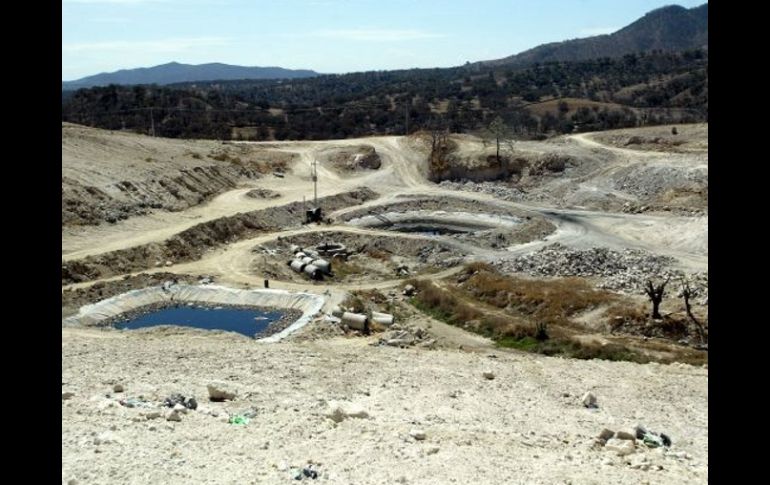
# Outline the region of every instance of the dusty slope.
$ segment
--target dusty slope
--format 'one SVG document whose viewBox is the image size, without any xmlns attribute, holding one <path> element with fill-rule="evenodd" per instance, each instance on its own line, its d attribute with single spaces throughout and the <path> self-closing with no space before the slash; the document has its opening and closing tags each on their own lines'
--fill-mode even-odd
<svg viewBox="0 0 770 485">
<path fill-rule="evenodd" d="M 291 467 L 316 462 L 321 483 L 377 484 L 512 483 L 623 483 L 707 483 L 708 473 L 708 371 L 700 368 L 568 360 L 500 352 L 492 359 L 489 354 L 368 347 L 364 339 L 336 339 L 305 343 L 257 344 L 247 339 L 228 336 L 206 337 L 194 332 L 150 332 L 134 334 L 67 329 L 62 331 L 62 391 L 75 393 L 62 404 L 62 480 L 83 483 L 293 483 Z M 640 423 L 671 436 L 674 444 L 667 456 L 647 449 L 621 459 L 608 450 L 590 450 L 591 440 L 604 428 L 621 429 Z M 175 422 L 140 417 L 140 410 L 119 406 L 116 399 L 141 395 L 158 401 L 176 392 L 197 397 L 201 406 Z M 365 408 L 370 419 L 350 418 L 336 425 L 323 416 L 329 400 L 351 401 Z M 235 402 L 208 403 L 205 386 L 214 379 L 237 383 L 241 394 Z M 256 414 L 247 426 L 227 424 L 227 413 L 240 413 L 255 408 Z M 598 396 L 599 410 L 583 408 L 580 396 L 589 390 Z M 428 437 L 422 442 L 408 437 L 411 429 L 422 428 Z M 118 395 L 112 392 L 113 383 L 123 383 L 127 391 Z M 482 378 L 485 369 L 496 373 L 494 381 Z"/>
</svg>

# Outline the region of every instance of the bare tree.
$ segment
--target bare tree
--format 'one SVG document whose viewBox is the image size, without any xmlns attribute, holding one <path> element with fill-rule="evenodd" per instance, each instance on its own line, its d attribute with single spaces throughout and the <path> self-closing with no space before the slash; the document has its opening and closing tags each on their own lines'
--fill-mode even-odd
<svg viewBox="0 0 770 485">
<path fill-rule="evenodd" d="M 670 280 L 669 276 L 665 281 L 657 285 L 653 285 L 652 281 L 648 279 L 644 290 L 651 301 L 653 306 L 651 316 L 654 319 L 663 319 L 659 312 L 659 306 L 662 301 L 666 286 Z"/>
<path fill-rule="evenodd" d="M 699 336 L 702 343 L 706 343 L 705 331 L 702 325 L 696 318 L 693 314 L 691 310 L 690 298 L 693 298 L 693 293 L 689 286 L 689 283 L 683 279 L 682 284 L 682 290 L 681 294 L 684 300 L 686 312 L 688 316 L 695 325 L 698 330 Z"/>
<path fill-rule="evenodd" d="M 496 159 L 499 165 L 502 163 L 500 155 L 500 151 L 501 143 L 508 146 L 509 149 L 512 149 L 512 142 L 513 134 L 511 129 L 503 120 L 500 116 L 496 116 L 485 131 L 485 138 L 488 137 L 495 140 L 496 150 Z"/>
<path fill-rule="evenodd" d="M 448 147 L 449 132 L 442 119 L 431 119 L 428 125 L 430 130 L 431 142 L 431 148 L 430 161 L 432 170 L 437 171 L 441 171 L 444 167 L 443 156 Z"/>
</svg>

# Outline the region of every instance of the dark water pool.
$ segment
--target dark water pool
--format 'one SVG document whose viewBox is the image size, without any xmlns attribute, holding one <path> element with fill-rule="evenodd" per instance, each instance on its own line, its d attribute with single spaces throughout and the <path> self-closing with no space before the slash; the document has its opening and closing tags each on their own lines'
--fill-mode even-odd
<svg viewBox="0 0 770 485">
<path fill-rule="evenodd" d="M 389 227 L 389 229 L 400 232 L 412 233 L 416 233 L 421 235 L 430 236 L 461 234 L 471 232 L 470 228 L 466 230 L 458 227 L 431 225 L 401 223 L 399 224 L 395 224 Z"/>
<path fill-rule="evenodd" d="M 182 306 L 152 311 L 148 313 L 140 315 L 129 320 L 116 323 L 115 327 L 119 329 L 134 329 L 165 325 L 174 325 L 191 327 L 210 330 L 221 330 L 235 332 L 251 337 L 258 333 L 263 331 L 273 322 L 280 319 L 285 313 L 278 311 L 262 311 L 254 309 L 214 308 Z"/>
</svg>

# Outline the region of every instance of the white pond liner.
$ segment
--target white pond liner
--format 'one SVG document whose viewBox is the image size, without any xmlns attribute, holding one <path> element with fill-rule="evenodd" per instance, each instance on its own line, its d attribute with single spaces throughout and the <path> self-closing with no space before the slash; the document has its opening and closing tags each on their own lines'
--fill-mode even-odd
<svg viewBox="0 0 770 485">
<path fill-rule="evenodd" d="M 97 326 L 102 322 L 126 312 L 150 305 L 165 302 L 195 303 L 213 305 L 230 305 L 267 307 L 280 309 L 294 309 L 302 311 L 302 316 L 288 327 L 280 332 L 258 340 L 257 342 L 270 343 L 279 341 L 307 324 L 319 313 L 325 302 L 323 297 L 315 294 L 274 289 L 243 290 L 213 285 L 197 286 L 180 284 L 168 286 L 166 290 L 161 286 L 157 286 L 133 290 L 80 308 L 78 314 L 62 320 L 62 326 Z"/>
</svg>

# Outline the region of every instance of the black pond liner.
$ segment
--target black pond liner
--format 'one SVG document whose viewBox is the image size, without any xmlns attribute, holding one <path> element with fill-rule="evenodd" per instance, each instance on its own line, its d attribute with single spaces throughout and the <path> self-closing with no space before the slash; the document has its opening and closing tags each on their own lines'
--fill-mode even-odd
<svg viewBox="0 0 770 485">
<path fill-rule="evenodd" d="M 415 233 L 430 236 L 444 235 L 461 234 L 473 232 L 480 229 L 473 229 L 456 226 L 434 224 L 416 223 L 397 223 L 385 228 L 394 231 L 408 233 Z"/>
<path fill-rule="evenodd" d="M 128 312 L 108 322 L 116 328 L 131 330 L 168 325 L 189 327 L 207 330 L 217 330 L 235 332 L 253 338 L 262 338 L 279 332 L 287 327 L 302 315 L 299 310 L 279 310 L 275 309 L 224 305 L 179 304 L 167 305 L 153 305 Z"/>
</svg>

